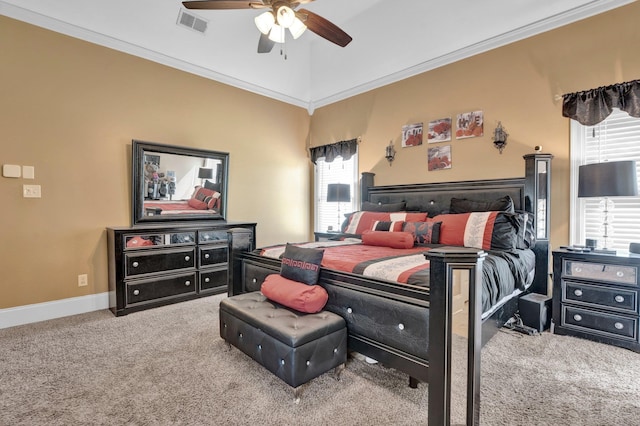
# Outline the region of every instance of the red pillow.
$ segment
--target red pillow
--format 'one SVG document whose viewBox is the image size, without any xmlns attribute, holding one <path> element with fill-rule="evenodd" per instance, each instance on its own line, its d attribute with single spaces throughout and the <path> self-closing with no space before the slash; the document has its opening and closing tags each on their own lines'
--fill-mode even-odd
<svg viewBox="0 0 640 426">
<path fill-rule="evenodd" d="M 374 221 L 388 221 L 392 222 L 399 221 L 415 221 L 413 222 L 424 221 L 428 218 L 426 213 L 389 212 L 382 212 L 360 211 L 352 214 L 349 220 L 349 222 L 344 232 L 351 234 L 361 234 L 366 230 L 372 229 Z"/>
<path fill-rule="evenodd" d="M 192 198 L 188 200 L 188 205 L 193 208 L 195 209 L 202 210 L 206 210 L 208 207 L 206 202 L 199 200 L 195 198 Z"/>
<path fill-rule="evenodd" d="M 381 246 L 393 248 L 405 249 L 412 248 L 414 244 L 414 237 L 412 233 L 406 232 L 397 232 L 375 231 L 365 231 L 362 235 L 362 242 L 366 245 Z"/>
<path fill-rule="evenodd" d="M 298 311 L 306 313 L 316 313 L 321 311 L 324 307 L 328 300 L 328 294 L 324 288 L 318 285 L 309 285 L 285 278 L 278 274 L 272 274 L 267 276 L 261 286 L 261 291 L 264 296 L 271 300 Z"/>
<path fill-rule="evenodd" d="M 444 214 L 433 217 L 433 221 L 441 221 L 440 232 L 440 244 L 478 248 L 486 250 L 510 250 L 517 247 L 517 237 L 516 229 L 512 221 L 514 216 L 510 213 L 493 211 L 477 212 L 454 214 Z"/>
<path fill-rule="evenodd" d="M 127 240 L 126 246 L 129 247 L 133 247 L 150 246 L 154 245 L 153 241 L 143 238 L 140 236 L 134 236 Z"/>
</svg>

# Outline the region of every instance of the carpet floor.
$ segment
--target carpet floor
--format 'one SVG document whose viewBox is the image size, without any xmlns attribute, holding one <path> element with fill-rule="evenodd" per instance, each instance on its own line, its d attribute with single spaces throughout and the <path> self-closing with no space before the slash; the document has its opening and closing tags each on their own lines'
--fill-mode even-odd
<svg viewBox="0 0 640 426">
<path fill-rule="evenodd" d="M 407 375 L 351 357 L 338 382 L 333 374 L 324 374 L 304 386 L 300 402 L 295 404 L 292 389 L 235 348 L 228 348 L 218 335 L 218 304 L 224 296 L 220 295 L 144 311 L 117 318 L 106 310 L 0 330 L 0 425 L 192 425 L 410 425 L 427 424 L 427 384 L 420 384 L 417 390 L 409 388 Z M 500 331 L 482 350 L 481 420 L 482 425 L 640 425 L 640 353 L 580 339 L 546 333 L 536 337 Z"/>
</svg>

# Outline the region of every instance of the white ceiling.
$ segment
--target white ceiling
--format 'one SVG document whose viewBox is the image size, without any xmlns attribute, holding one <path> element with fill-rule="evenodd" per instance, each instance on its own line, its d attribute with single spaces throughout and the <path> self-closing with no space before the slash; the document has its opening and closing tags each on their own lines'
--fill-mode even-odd
<svg viewBox="0 0 640 426">
<path fill-rule="evenodd" d="M 308 109 L 310 113 L 316 108 L 417 74 L 629 3 L 633 0 L 438 0 L 317 0 L 304 7 L 336 24 L 354 38 L 344 49 L 307 30 L 298 40 L 288 39 L 286 45 L 287 59 L 280 55 L 279 44 L 268 54 L 256 53 L 259 35 L 252 18 L 263 12 L 259 10 L 192 10 L 188 12 L 208 21 L 208 30 L 202 34 L 175 24 L 183 4 L 178 0 L 0 0 L 0 14 L 128 53 Z"/>
</svg>

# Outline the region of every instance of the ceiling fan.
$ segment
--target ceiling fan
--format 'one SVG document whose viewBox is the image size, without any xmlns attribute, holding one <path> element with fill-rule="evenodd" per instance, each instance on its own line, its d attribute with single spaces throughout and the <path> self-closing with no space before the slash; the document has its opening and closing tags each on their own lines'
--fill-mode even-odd
<svg viewBox="0 0 640 426">
<path fill-rule="evenodd" d="M 197 0 L 183 2 L 184 7 L 188 9 L 222 10 L 229 9 L 260 9 L 267 8 L 271 9 L 256 17 L 255 22 L 261 34 L 258 46 L 258 53 L 267 53 L 271 51 L 275 43 L 285 43 L 285 28 L 289 30 L 295 40 L 308 28 L 311 31 L 331 42 L 344 47 L 353 40 L 347 33 L 326 19 L 306 9 L 294 10 L 301 4 L 309 3 L 315 0 L 260 0 L 256 1 L 242 0 Z"/>
</svg>

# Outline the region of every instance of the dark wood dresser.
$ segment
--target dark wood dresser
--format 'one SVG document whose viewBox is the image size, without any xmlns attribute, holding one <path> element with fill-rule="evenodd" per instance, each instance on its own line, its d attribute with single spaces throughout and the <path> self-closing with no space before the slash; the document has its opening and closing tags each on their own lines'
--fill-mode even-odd
<svg viewBox="0 0 640 426">
<path fill-rule="evenodd" d="M 251 250 L 255 248 L 255 223 L 210 222 L 205 222 L 178 224 L 153 224 L 131 227 L 115 227 L 107 228 L 109 262 L 109 288 L 110 308 L 115 315 L 119 316 L 154 307 L 220 293 L 227 291 L 230 251 L 234 248 L 229 244 L 242 244 Z M 241 238 L 230 238 L 230 232 L 240 231 Z"/>
<path fill-rule="evenodd" d="M 580 337 L 626 348 L 640 352 L 640 312 L 638 303 L 640 271 L 640 255 L 619 252 L 615 255 L 607 254 L 572 252 L 565 250 L 553 251 L 553 333 Z"/>
</svg>

